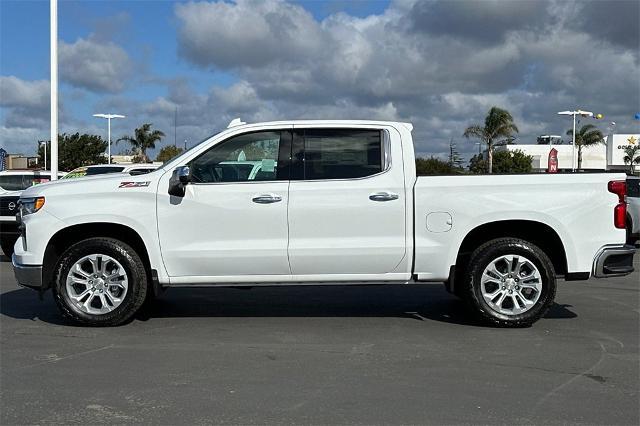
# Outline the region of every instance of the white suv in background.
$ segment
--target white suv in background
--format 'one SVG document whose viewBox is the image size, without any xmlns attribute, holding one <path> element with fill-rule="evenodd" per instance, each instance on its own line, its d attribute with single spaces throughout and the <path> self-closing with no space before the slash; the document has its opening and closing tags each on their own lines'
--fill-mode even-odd
<svg viewBox="0 0 640 426">
<path fill-rule="evenodd" d="M 51 175 L 49 171 L 35 170 L 9 170 L 5 171 L 0 171 L 0 195 L 9 192 L 21 191 L 39 183 L 49 182 Z M 66 174 L 61 172 L 57 174 L 59 178 L 63 177 Z"/>
<path fill-rule="evenodd" d="M 0 171 L 0 247 L 6 256 L 10 256 L 13 252 L 13 246 L 19 235 L 18 225 L 16 219 L 16 215 L 18 212 L 18 201 L 22 191 L 34 185 L 42 183 L 49 182 L 51 175 L 49 171 L 20 170 Z M 64 176 L 64 173 L 58 173 L 59 178 Z"/>
</svg>

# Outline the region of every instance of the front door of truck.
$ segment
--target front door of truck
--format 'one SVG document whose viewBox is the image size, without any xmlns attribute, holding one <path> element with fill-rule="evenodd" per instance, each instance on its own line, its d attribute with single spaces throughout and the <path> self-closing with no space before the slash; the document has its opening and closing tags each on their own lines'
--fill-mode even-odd
<svg viewBox="0 0 640 426">
<path fill-rule="evenodd" d="M 289 258 L 294 280 L 313 280 L 314 275 L 335 275 L 337 279 L 378 279 L 379 275 L 405 271 L 398 271 L 406 254 L 406 203 L 402 151 L 400 136 L 394 129 L 372 128 L 337 128 L 333 129 L 308 127 L 294 130 L 291 181 L 289 196 Z"/>
<path fill-rule="evenodd" d="M 191 283 L 224 281 L 226 276 L 232 282 L 238 275 L 248 279 L 253 276 L 262 281 L 259 276 L 281 276 L 290 274 L 287 252 L 288 232 L 287 214 L 289 175 L 288 167 L 291 144 L 291 134 L 289 130 L 274 129 L 240 134 L 215 145 L 188 163 L 191 171 L 191 182 L 185 186 L 185 197 L 168 196 L 167 189 L 171 173 L 166 173 L 159 184 L 157 206 L 159 238 L 163 260 L 173 283 Z"/>
</svg>

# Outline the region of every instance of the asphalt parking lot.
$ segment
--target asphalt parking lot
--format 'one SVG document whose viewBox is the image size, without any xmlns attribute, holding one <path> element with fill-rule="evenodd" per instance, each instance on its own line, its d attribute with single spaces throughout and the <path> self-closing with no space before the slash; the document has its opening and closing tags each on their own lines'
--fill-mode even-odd
<svg viewBox="0 0 640 426">
<path fill-rule="evenodd" d="M 35 292 L 16 286 L 9 261 L 4 255 L 0 262 L 1 391 L 0 421 L 2 425 L 55 423 L 270 424 L 630 424 L 640 424 L 639 395 L 640 278 L 638 272 L 624 278 L 561 283 L 555 304 L 546 317 L 528 329 L 495 329 L 482 326 L 467 315 L 462 304 L 439 285 L 393 287 L 326 287 L 231 289 L 172 289 L 131 323 L 115 328 L 79 328 L 63 322 L 48 292 L 40 303 Z"/>
</svg>

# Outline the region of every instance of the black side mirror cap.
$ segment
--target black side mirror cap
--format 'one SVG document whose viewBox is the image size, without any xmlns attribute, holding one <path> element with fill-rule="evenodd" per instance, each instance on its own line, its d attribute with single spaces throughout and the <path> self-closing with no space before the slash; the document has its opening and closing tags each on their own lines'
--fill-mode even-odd
<svg viewBox="0 0 640 426">
<path fill-rule="evenodd" d="M 176 168 L 173 172 L 171 177 L 169 181 L 169 186 L 168 191 L 169 195 L 180 197 L 184 197 L 185 193 L 185 187 L 191 180 L 191 174 L 189 166 L 181 166 Z"/>
</svg>

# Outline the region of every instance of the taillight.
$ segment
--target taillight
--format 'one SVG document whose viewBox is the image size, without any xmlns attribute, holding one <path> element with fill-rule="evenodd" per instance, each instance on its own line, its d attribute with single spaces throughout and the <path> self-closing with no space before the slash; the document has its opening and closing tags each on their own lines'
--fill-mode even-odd
<svg viewBox="0 0 640 426">
<path fill-rule="evenodd" d="M 626 207 L 626 181 L 612 181 L 608 182 L 608 191 L 617 195 L 619 199 L 619 203 L 615 206 L 614 211 L 614 227 L 621 229 L 626 229 L 626 218 L 627 214 Z"/>
<path fill-rule="evenodd" d="M 626 229 L 626 220 L 627 214 L 626 207 L 626 203 L 621 203 L 616 205 L 614 209 L 614 227 L 621 229 Z"/>
<path fill-rule="evenodd" d="M 627 188 L 626 181 L 622 180 L 624 181 L 612 181 L 608 182 L 608 188 L 609 192 L 613 193 L 619 196 L 620 203 L 621 202 L 625 202 L 624 198 L 626 195 L 626 190 Z"/>
</svg>

